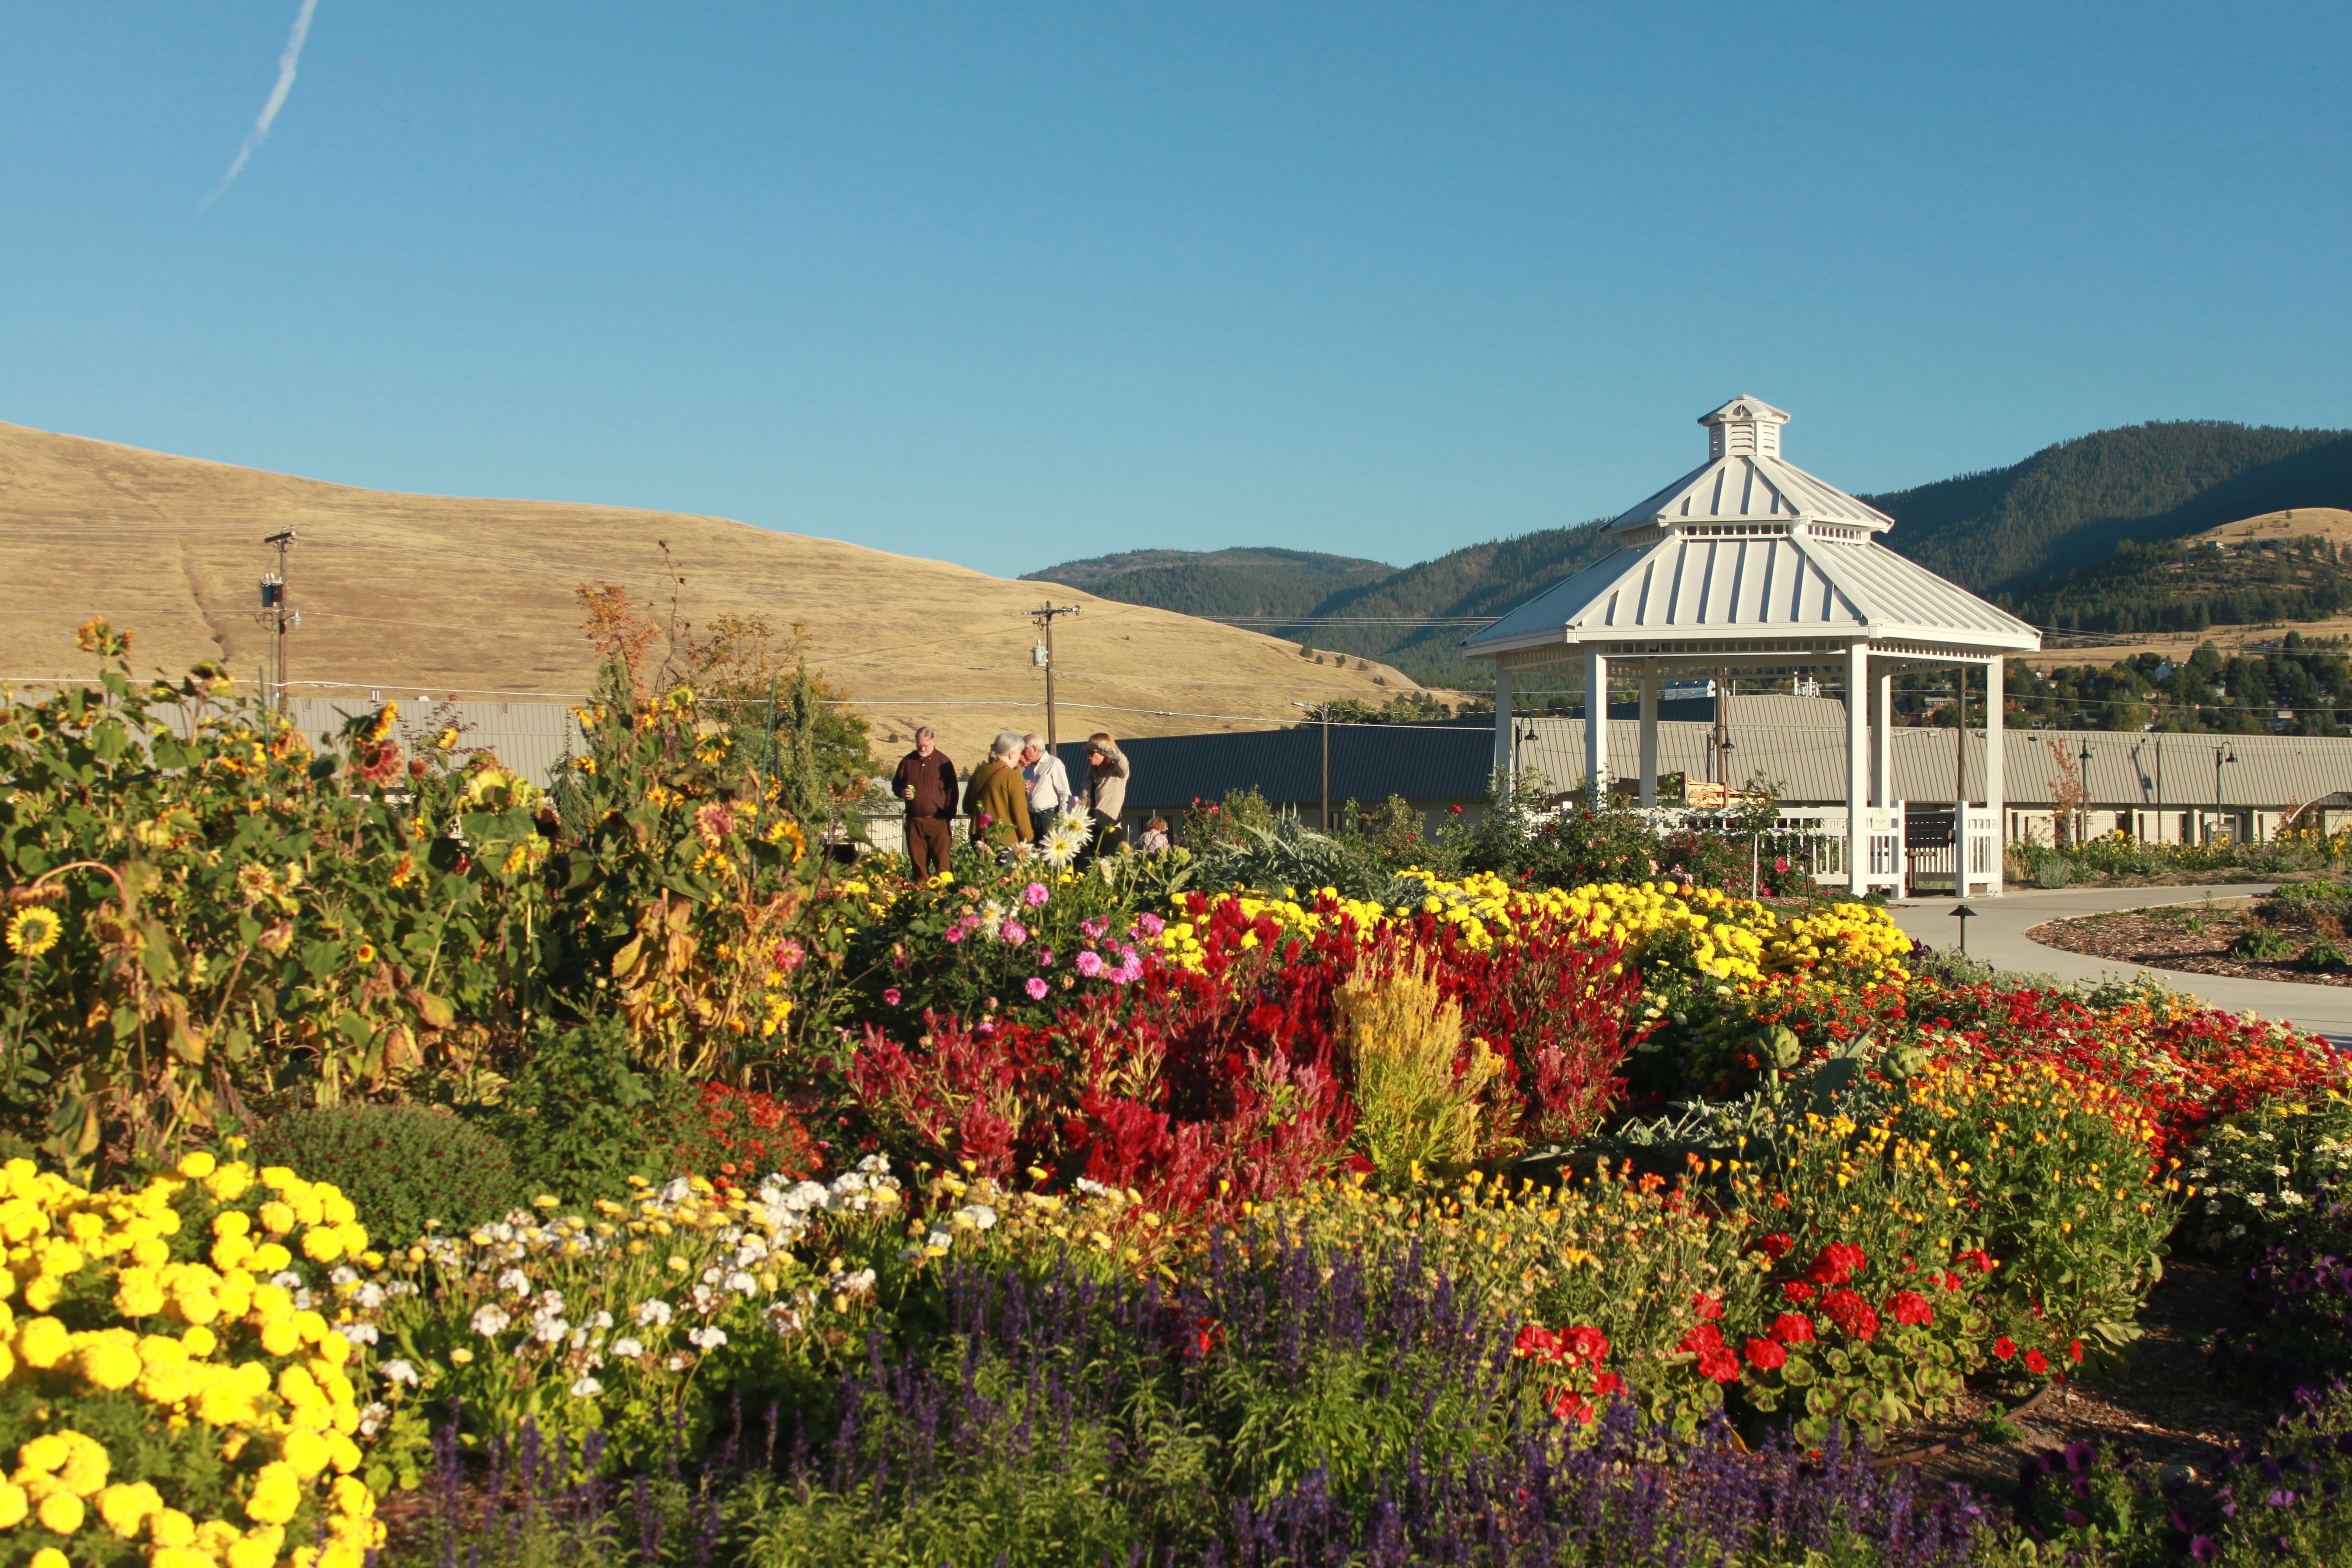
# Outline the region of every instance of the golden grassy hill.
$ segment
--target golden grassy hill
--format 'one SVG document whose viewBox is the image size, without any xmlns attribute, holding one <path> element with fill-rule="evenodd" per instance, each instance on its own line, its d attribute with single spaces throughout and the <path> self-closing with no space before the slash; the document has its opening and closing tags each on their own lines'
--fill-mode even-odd
<svg viewBox="0 0 2352 1568">
<path fill-rule="evenodd" d="M 2189 536 L 2191 542 L 2218 542 L 2227 548 L 2248 542 L 2315 536 L 2337 543 L 2352 542 L 2352 510 L 2331 508 L 2305 508 L 2272 512 L 2233 521 Z"/>
<path fill-rule="evenodd" d="M 223 660 L 241 680 L 261 672 L 269 639 L 257 618 L 259 577 L 275 561 L 261 537 L 281 528 L 298 531 L 289 574 L 302 626 L 290 635 L 289 675 L 298 694 L 562 698 L 586 692 L 594 672 L 574 591 L 585 580 L 623 583 L 667 616 L 672 596 L 659 541 L 684 579 L 677 607 L 689 623 L 733 611 L 808 626 L 814 657 L 872 720 L 878 751 L 929 721 L 958 761 L 975 760 L 998 729 L 1044 729 L 1042 674 L 1029 661 L 1035 632 L 1024 612 L 1049 596 L 1045 589 L 950 564 L 712 518 L 585 505 L 409 495 L 362 489 L 0 424 L 0 531 L 7 554 L 0 592 L 0 679 L 86 678 L 93 666 L 75 647 L 74 628 L 95 614 L 136 629 L 135 665 L 175 673 L 202 659 Z M 1297 718 L 1292 702 L 1351 697 L 1380 700 L 1414 684 L 1389 667 L 1316 666 L 1288 644 L 1254 632 L 1054 587 L 1052 599 L 1087 606 L 1055 631 L 1062 739 L 1100 729 L 1125 735 L 1256 728 Z"/>
</svg>

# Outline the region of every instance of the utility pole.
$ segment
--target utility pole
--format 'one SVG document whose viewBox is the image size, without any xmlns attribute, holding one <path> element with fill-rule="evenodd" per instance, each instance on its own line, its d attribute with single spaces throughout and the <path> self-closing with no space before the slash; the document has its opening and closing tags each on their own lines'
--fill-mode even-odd
<svg viewBox="0 0 2352 1568">
<path fill-rule="evenodd" d="M 1065 616 L 1075 616 L 1082 612 L 1083 605 L 1055 605 L 1049 602 L 1028 614 L 1043 632 L 1042 639 L 1033 650 L 1033 665 L 1043 669 L 1045 675 L 1046 740 L 1050 755 L 1058 743 L 1056 721 L 1054 649 L 1054 630 L 1055 619 Z"/>
<path fill-rule="evenodd" d="M 265 623 L 272 627 L 276 696 L 275 704 L 281 713 L 289 710 L 287 637 L 290 626 L 287 590 L 288 550 L 298 535 L 290 528 L 266 537 L 263 543 L 277 547 L 277 567 L 260 580 L 261 606 Z M 298 615 L 290 624 L 299 624 Z"/>
<path fill-rule="evenodd" d="M 1320 814 L 1321 830 L 1328 835 L 1331 827 L 1329 768 L 1330 761 L 1330 703 L 1317 704 L 1294 701 L 1292 705 L 1313 713 L 1318 719 L 1321 728 L 1321 795 Z M 1515 725 L 1514 739 L 1516 742 L 1517 731 Z"/>
</svg>

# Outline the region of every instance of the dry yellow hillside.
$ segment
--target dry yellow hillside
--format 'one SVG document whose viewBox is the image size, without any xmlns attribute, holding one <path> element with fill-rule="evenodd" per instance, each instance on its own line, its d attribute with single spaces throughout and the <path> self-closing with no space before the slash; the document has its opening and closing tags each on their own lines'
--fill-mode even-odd
<svg viewBox="0 0 2352 1568">
<path fill-rule="evenodd" d="M 2352 510 L 2331 508 L 2303 508 L 2273 512 L 2230 522 L 2189 537 L 2193 542 L 2219 542 L 2226 547 L 2249 542 L 2315 536 L 2335 542 L 2352 542 Z"/>
<path fill-rule="evenodd" d="M 136 664 L 174 672 L 202 659 L 224 660 L 241 679 L 259 674 L 268 640 L 257 617 L 259 577 L 275 561 L 261 537 L 291 527 L 290 603 L 301 612 L 288 670 L 299 695 L 572 696 L 586 691 L 594 671 L 573 592 L 585 580 L 625 583 L 667 613 L 661 540 L 686 580 L 677 605 L 689 622 L 731 611 L 807 624 L 815 658 L 873 720 L 877 751 L 929 721 L 958 761 L 971 761 L 998 729 L 1043 729 L 1043 676 L 1029 660 L 1034 632 L 1024 612 L 1050 595 L 1045 585 L 999 579 L 959 566 L 712 518 L 574 504 L 446 498 L 366 490 L 0 424 L 0 533 L 7 552 L 0 589 L 0 676 L 16 681 L 89 674 L 73 629 L 95 614 L 137 629 Z M 1051 599 L 1087 606 L 1056 630 L 1061 737 L 1256 728 L 1297 718 L 1292 702 L 1352 697 L 1379 700 L 1413 685 L 1392 668 L 1315 666 L 1290 645 L 1253 632 L 1053 587 Z"/>
</svg>

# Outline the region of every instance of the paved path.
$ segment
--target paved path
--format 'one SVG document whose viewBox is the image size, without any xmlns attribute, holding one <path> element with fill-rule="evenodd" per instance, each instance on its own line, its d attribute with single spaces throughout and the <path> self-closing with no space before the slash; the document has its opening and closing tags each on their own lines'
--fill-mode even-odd
<svg viewBox="0 0 2352 1568">
<path fill-rule="evenodd" d="M 2025 931 L 2046 921 L 2115 910 L 2241 898 L 2269 891 L 2273 883 L 2240 883 L 2215 886 L 2011 890 L 2001 898 L 1979 898 L 1969 902 L 1978 916 L 1968 921 L 1968 952 L 2002 969 L 2054 974 L 2068 981 L 2152 974 L 2175 990 L 2191 993 L 2213 1006 L 2284 1019 L 2342 1043 L 2352 1044 L 2352 987 L 2250 979 L 2166 970 L 2074 953 L 2028 940 Z M 1949 899 L 1927 899 L 1893 905 L 1890 911 L 1899 926 L 1916 940 L 1941 949 L 1957 946 L 1958 926 Z"/>
</svg>

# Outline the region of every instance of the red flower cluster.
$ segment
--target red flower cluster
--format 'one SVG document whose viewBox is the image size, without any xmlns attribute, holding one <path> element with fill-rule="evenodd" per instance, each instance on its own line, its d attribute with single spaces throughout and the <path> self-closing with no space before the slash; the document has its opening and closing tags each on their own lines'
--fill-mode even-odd
<svg viewBox="0 0 2352 1568">
<path fill-rule="evenodd" d="M 2001 1062 L 2047 1062 L 2068 1076 L 2121 1089 L 2155 1123 L 2150 1152 L 2159 1160 L 2191 1142 L 2209 1125 L 2271 1099 L 2315 1096 L 2352 1079 L 2352 1058 L 2315 1037 L 2283 1037 L 2273 1026 L 2216 1009 L 2189 1009 L 2160 1015 L 2143 1004 L 2098 1010 L 2062 995 L 2040 991 L 1995 992 L 1990 985 L 1950 988 L 1935 998 L 1945 1014 L 1933 1024 L 1950 1028 L 1956 1042 Z"/>
<path fill-rule="evenodd" d="M 1855 1338 L 1867 1342 L 1874 1337 L 1880 1326 L 1879 1315 L 1858 1293 L 1848 1288 L 1841 1288 L 1826 1293 L 1821 1300 L 1821 1311 L 1837 1327 Z"/>
<path fill-rule="evenodd" d="M 1908 1326 L 1929 1326 L 1935 1321 L 1934 1309 L 1927 1299 L 1915 1291 L 1902 1290 L 1895 1293 L 1884 1303 L 1885 1313 L 1898 1324 Z"/>
<path fill-rule="evenodd" d="M 1863 1247 L 1850 1244 L 1832 1243 L 1823 1247 L 1807 1271 L 1808 1278 L 1816 1284 L 1826 1286 L 1844 1285 L 1867 1267 L 1867 1258 Z"/>
<path fill-rule="evenodd" d="M 1566 1380 L 1545 1388 L 1546 1405 L 1557 1419 L 1590 1422 L 1597 1414 L 1596 1401 L 1613 1398 L 1623 1391 L 1623 1381 L 1618 1374 L 1601 1370 L 1609 1354 L 1609 1342 L 1599 1329 L 1578 1325 L 1557 1332 L 1536 1324 L 1526 1324 L 1519 1330 L 1513 1345 L 1513 1356 L 1561 1371 Z"/>
<path fill-rule="evenodd" d="M 1710 1321 L 1703 1321 L 1685 1333 L 1678 1343 L 1677 1349 L 1694 1355 L 1697 1370 L 1703 1375 L 1719 1384 L 1738 1382 L 1741 1373 L 1738 1362 L 1727 1346 L 1718 1324 Z"/>
</svg>

